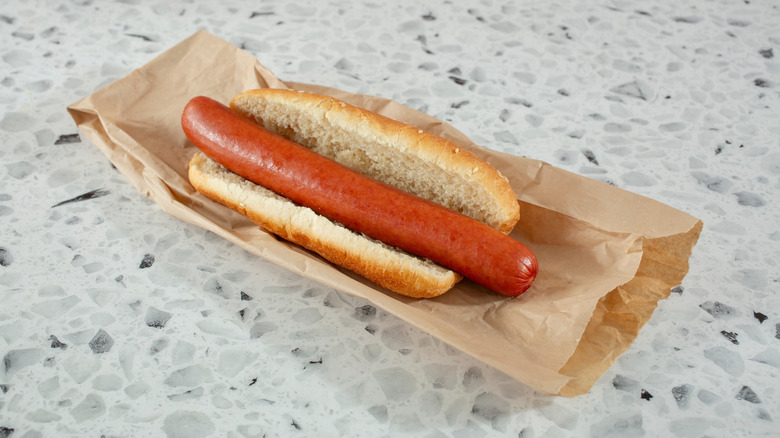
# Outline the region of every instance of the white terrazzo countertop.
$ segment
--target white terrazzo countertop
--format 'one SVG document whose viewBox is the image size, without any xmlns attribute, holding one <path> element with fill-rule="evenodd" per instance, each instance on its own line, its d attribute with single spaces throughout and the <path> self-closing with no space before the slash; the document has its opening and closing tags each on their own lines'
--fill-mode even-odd
<svg viewBox="0 0 780 438">
<path fill-rule="evenodd" d="M 773 1 L 438 1 L 220 2 L 215 1 L 8 1 L 0 11 L 0 357 L 0 438 L 67 436 L 271 437 L 276 436 L 574 437 L 639 436 L 778 436 L 780 417 L 780 8 Z M 704 230 L 692 256 L 689 276 L 660 305 L 633 345 L 585 396 L 566 398 L 542 395 L 361 300 L 291 274 L 207 232 L 168 216 L 129 184 L 91 142 L 79 134 L 65 107 L 128 73 L 202 28 L 246 50 L 283 80 L 315 83 L 393 99 L 446 121 L 485 147 L 533 158 L 656 199 L 704 220 Z"/>
</svg>

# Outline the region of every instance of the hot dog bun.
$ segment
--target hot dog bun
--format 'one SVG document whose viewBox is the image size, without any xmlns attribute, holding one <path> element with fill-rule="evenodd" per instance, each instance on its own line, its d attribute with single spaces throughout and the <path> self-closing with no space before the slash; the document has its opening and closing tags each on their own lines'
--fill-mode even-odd
<svg viewBox="0 0 780 438">
<path fill-rule="evenodd" d="M 231 102 L 230 107 L 242 115 L 253 118 L 266 128 L 289 139 L 366 175 L 469 216 L 506 233 L 512 230 L 519 219 L 519 206 L 515 194 L 506 179 L 494 168 L 484 161 L 444 139 L 405 124 L 326 96 L 292 90 L 267 88 L 248 91 L 237 96 Z"/>
<path fill-rule="evenodd" d="M 441 138 L 329 97 L 289 90 L 263 89 L 245 92 L 232 100 L 231 109 L 277 133 L 359 172 L 462 213 L 508 234 L 519 218 L 519 208 L 514 193 L 505 178 L 487 163 Z M 382 286 L 401 294 L 418 298 L 434 297 L 447 291 L 462 278 L 459 274 L 353 231 L 239 176 L 199 153 L 190 161 L 189 178 L 195 188 L 207 196 L 234 209 L 269 231 L 315 252 L 332 262 L 355 272 Z"/>
</svg>

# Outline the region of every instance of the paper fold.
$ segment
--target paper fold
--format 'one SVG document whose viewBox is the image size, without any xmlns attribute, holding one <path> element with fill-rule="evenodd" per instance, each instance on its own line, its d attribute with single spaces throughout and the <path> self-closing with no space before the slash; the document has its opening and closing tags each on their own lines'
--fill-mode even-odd
<svg viewBox="0 0 780 438">
<path fill-rule="evenodd" d="M 700 220 L 663 204 L 557 168 L 549 164 L 494 151 L 474 144 L 463 134 L 442 121 L 383 98 L 353 94 L 326 87 L 281 81 L 249 54 L 203 30 L 186 39 L 137 70 L 67 107 L 78 127 L 139 191 L 150 198 L 169 214 L 213 232 L 251 252 L 292 271 L 368 301 L 541 392 L 569 396 L 585 393 L 635 338 L 658 304 L 687 273 L 687 263 L 701 229 Z M 539 258 L 540 274 L 531 289 L 517 298 L 506 298 L 465 280 L 443 296 L 427 300 L 416 300 L 393 294 L 302 249 L 267 234 L 241 216 L 195 192 L 186 179 L 187 162 L 195 150 L 181 131 L 180 118 L 184 105 L 195 95 L 205 95 L 226 103 L 239 92 L 260 87 L 287 87 L 328 94 L 447 138 L 493 164 L 509 179 L 521 205 L 521 222 L 510 235 L 526 243 Z"/>
</svg>

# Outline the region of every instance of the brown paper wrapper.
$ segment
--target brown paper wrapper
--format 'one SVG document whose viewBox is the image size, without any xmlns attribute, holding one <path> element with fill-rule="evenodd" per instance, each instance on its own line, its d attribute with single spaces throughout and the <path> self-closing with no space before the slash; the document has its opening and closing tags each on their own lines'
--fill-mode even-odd
<svg viewBox="0 0 780 438">
<path fill-rule="evenodd" d="M 656 306 L 687 273 L 689 257 L 703 225 L 698 219 L 660 203 L 540 162 L 481 148 L 448 124 L 389 100 L 317 86 L 280 81 L 251 55 L 201 30 L 137 70 L 67 107 L 77 125 L 139 191 L 150 198 L 169 214 L 213 232 L 255 254 L 303 276 L 364 299 L 543 393 L 570 396 L 585 393 L 629 346 Z M 205 95 L 226 103 L 239 92 L 260 87 L 291 88 L 325 93 L 447 138 L 491 163 L 509 179 L 521 205 L 521 221 L 511 235 L 527 244 L 537 255 L 541 271 L 532 288 L 517 298 L 504 297 L 465 280 L 441 297 L 424 300 L 411 299 L 389 292 L 297 246 L 274 238 L 240 215 L 198 194 L 186 178 L 187 163 L 195 150 L 181 131 L 180 118 L 184 105 L 195 95 Z"/>
</svg>

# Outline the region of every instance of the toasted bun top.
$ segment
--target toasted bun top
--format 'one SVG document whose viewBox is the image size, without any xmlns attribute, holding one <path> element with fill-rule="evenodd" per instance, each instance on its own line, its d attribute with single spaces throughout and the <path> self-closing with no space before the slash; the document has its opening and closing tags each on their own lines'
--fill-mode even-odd
<svg viewBox="0 0 780 438">
<path fill-rule="evenodd" d="M 506 233 L 512 230 L 519 218 L 519 206 L 515 195 L 506 178 L 486 162 L 446 140 L 407 124 L 396 121 L 327 96 L 292 90 L 267 88 L 247 91 L 235 97 L 230 104 L 232 109 L 245 116 L 253 118 L 266 128 L 353 169 L 401 189 L 460 212 Z"/>
</svg>

